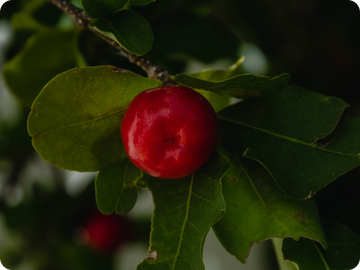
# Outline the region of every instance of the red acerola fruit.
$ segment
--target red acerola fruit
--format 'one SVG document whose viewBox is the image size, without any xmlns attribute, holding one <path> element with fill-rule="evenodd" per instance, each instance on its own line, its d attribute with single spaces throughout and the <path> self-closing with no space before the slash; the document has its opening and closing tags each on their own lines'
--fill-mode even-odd
<svg viewBox="0 0 360 270">
<path fill-rule="evenodd" d="M 86 234 L 87 241 L 90 246 L 95 249 L 102 252 L 109 253 L 114 251 L 129 240 L 131 238 L 132 232 L 131 226 L 129 221 L 125 218 L 123 216 L 119 216 L 115 214 L 107 215 L 102 214 L 97 210 L 89 219 L 85 225 L 83 233 Z"/>
<path fill-rule="evenodd" d="M 179 86 L 165 86 L 147 90 L 137 95 L 129 105 L 122 120 L 121 131 L 122 140 L 126 153 L 134 165 L 151 175 L 160 178 L 175 179 L 185 177 L 191 174 L 201 167 L 211 156 L 217 143 L 218 129 L 218 124 L 216 114 L 212 106 L 202 95 L 187 87 Z"/>
</svg>

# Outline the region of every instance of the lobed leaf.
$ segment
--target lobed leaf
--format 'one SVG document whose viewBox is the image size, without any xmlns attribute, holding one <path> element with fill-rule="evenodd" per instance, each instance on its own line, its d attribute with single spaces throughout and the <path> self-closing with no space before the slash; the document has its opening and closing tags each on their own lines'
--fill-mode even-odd
<svg viewBox="0 0 360 270">
<path fill-rule="evenodd" d="M 256 99 L 243 101 L 218 113 L 219 125 L 223 133 L 238 153 L 257 160 L 266 167 L 281 188 L 289 195 L 298 199 L 308 199 L 321 189 L 341 175 L 359 165 L 360 139 L 358 135 L 360 131 L 360 119 L 349 119 L 335 139 L 327 147 L 316 144 L 317 140 L 325 137 L 332 132 L 347 104 L 338 98 L 324 96 L 295 86 L 290 86 L 283 93 L 266 99 Z"/>
<path fill-rule="evenodd" d="M 115 41 L 125 49 L 131 53 L 138 55 L 143 55 L 150 51 L 152 47 L 153 43 L 153 33 L 150 25 L 146 19 L 139 13 L 131 10 L 125 10 L 109 16 L 97 19 L 91 21 L 89 25 L 99 32 Z"/>
<path fill-rule="evenodd" d="M 122 144 L 120 133 L 121 120 L 129 103 L 139 93 L 147 89 L 160 86 L 162 82 L 139 76 L 134 73 L 117 69 L 112 66 L 100 66 L 96 67 L 76 68 L 60 74 L 51 80 L 44 88 L 34 102 L 28 121 L 28 131 L 32 138 L 33 146 L 43 159 L 60 168 L 81 171 L 97 171 L 119 162 L 127 157 Z"/>
<path fill-rule="evenodd" d="M 81 0 L 82 5 L 84 9 L 89 16 L 93 18 L 97 18 L 109 15 L 117 12 L 121 10 L 126 7 L 130 0 Z"/>
<path fill-rule="evenodd" d="M 9 88 L 21 101 L 24 105 L 30 107 L 34 100 L 46 83 L 56 75 L 69 69 L 78 66 L 78 60 L 80 56 L 77 47 L 77 40 L 78 30 L 65 30 L 49 29 L 45 28 L 37 32 L 29 38 L 24 47 L 16 56 L 6 63 L 3 69 L 3 74 L 5 81 Z"/>
<path fill-rule="evenodd" d="M 215 152 L 212 157 L 203 167 L 193 174 L 184 178 L 175 180 L 151 178 L 149 181 L 148 186 L 152 193 L 155 207 L 152 220 L 152 226 L 149 255 L 137 268 L 138 270 L 151 269 L 193 269 L 195 270 L 204 269 L 204 265 L 202 261 L 202 250 L 206 235 L 212 225 L 222 217 L 225 211 L 225 204 L 221 190 L 221 179 L 227 170 L 229 165 L 227 159 L 219 153 Z"/>
<path fill-rule="evenodd" d="M 355 233 L 350 229 L 342 224 L 326 220 L 322 220 L 324 231 L 328 240 L 329 246 L 327 249 L 323 249 L 314 242 L 308 239 L 301 239 L 298 241 L 294 241 L 291 239 L 284 239 L 282 251 L 283 249 L 284 258 L 297 264 L 300 270 L 349 270 L 354 268 L 358 265 L 360 258 L 360 236 Z"/>
<path fill-rule="evenodd" d="M 202 90 L 213 91 L 222 94 L 227 94 L 233 97 L 239 98 L 241 99 L 255 97 L 265 97 L 273 95 L 282 91 L 290 80 L 289 74 L 285 73 L 276 77 L 259 76 L 251 74 L 243 74 L 228 78 L 226 77 L 233 75 L 231 69 L 227 73 L 216 71 L 205 71 L 201 73 L 189 74 L 177 74 L 174 79 L 180 84 L 193 88 Z M 234 72 L 238 72 L 236 68 Z"/>
<path fill-rule="evenodd" d="M 253 160 L 241 157 L 241 154 L 233 152 L 222 145 L 217 149 L 227 156 L 230 162 L 230 168 L 222 181 L 223 194 L 226 204 L 226 212 L 223 218 L 213 226 L 213 230 L 225 249 L 243 263 L 245 264 L 251 248 L 254 244 L 273 238 L 281 238 L 290 237 L 297 240 L 301 237 L 316 240 L 326 247 L 327 244 L 318 215 L 316 204 L 314 200 L 300 201 L 287 196 L 279 189 L 271 175 L 257 162 Z"/>
<path fill-rule="evenodd" d="M 138 191 L 135 184 L 138 180 L 142 178 L 143 172 L 132 164 L 130 160 L 126 159 L 114 165 L 99 171 L 95 181 L 96 199 L 99 210 L 105 214 L 110 214 L 114 212 L 119 215 L 127 214 L 134 206 L 137 200 L 138 195 Z"/>
</svg>

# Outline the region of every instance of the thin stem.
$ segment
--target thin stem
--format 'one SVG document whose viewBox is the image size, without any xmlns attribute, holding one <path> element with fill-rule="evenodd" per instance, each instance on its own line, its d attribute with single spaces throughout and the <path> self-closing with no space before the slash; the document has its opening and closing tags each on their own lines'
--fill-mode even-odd
<svg viewBox="0 0 360 270">
<path fill-rule="evenodd" d="M 113 40 L 109 38 L 92 28 L 88 26 L 91 19 L 85 12 L 84 10 L 77 7 L 65 0 L 49 0 L 49 1 L 68 14 L 72 17 L 80 28 L 85 28 L 89 29 L 120 51 L 128 58 L 130 62 L 135 64 L 139 66 L 147 73 L 149 78 L 160 80 L 162 81 L 164 85 L 174 85 L 177 83 L 169 77 L 170 76 L 166 70 L 162 66 L 153 64 L 143 56 L 138 56 L 130 53 Z"/>
</svg>

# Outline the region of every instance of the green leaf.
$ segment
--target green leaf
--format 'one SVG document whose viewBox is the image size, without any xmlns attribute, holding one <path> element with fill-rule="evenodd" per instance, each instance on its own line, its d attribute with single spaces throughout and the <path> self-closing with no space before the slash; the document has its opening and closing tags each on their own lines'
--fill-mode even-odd
<svg viewBox="0 0 360 270">
<path fill-rule="evenodd" d="M 160 86 L 162 82 L 139 76 L 134 73 L 118 69 L 112 66 L 99 66 L 95 67 L 78 68 L 62 73 L 51 80 L 44 88 L 34 102 L 28 121 L 28 131 L 32 139 L 33 145 L 37 152 L 47 161 L 60 168 L 81 171 L 97 171 L 119 162 L 127 157 L 122 145 L 120 133 L 121 120 L 129 103 L 139 93 L 147 89 Z"/>
<path fill-rule="evenodd" d="M 78 63 L 79 53 L 77 49 L 77 42 L 78 30 L 66 30 L 66 31 L 54 29 L 42 29 L 28 39 L 23 49 L 16 56 L 6 63 L 3 69 L 4 78 L 9 88 L 21 101 L 24 105 L 30 107 L 33 101 L 47 82 L 56 75 L 69 69 L 76 67 Z"/>
<path fill-rule="evenodd" d="M 330 246 L 325 250 L 315 242 L 307 239 L 301 239 L 298 241 L 294 241 L 291 239 L 284 239 L 282 251 L 283 249 L 284 258 L 297 264 L 300 270 L 349 270 L 354 268 L 358 265 L 360 258 L 360 236 L 344 225 L 330 221 L 322 220 L 324 230 Z"/>
<path fill-rule="evenodd" d="M 359 154 L 360 150 L 360 118 L 346 120 L 344 127 L 333 141 L 325 147 L 316 144 L 317 140 L 325 137 L 332 132 L 347 104 L 338 98 L 324 96 L 295 86 L 290 86 L 283 93 L 267 99 L 254 99 L 241 102 L 225 109 L 218 113 L 219 125 L 225 136 L 238 153 L 242 153 L 246 157 L 255 159 L 265 166 L 275 179 L 278 184 L 288 195 L 300 199 L 308 199 L 321 189 L 341 175 L 354 168 L 360 164 Z"/>
<path fill-rule="evenodd" d="M 197 73 L 185 74 L 193 78 L 211 82 L 216 82 L 223 81 L 228 79 L 239 75 L 243 72 L 243 68 L 242 64 L 243 64 L 245 58 L 242 56 L 230 67 L 226 70 L 216 69 L 208 69 Z"/>
<path fill-rule="evenodd" d="M 101 170 L 98 174 L 95 181 L 96 197 L 97 204 L 100 211 L 105 214 L 110 214 L 114 212 L 120 215 L 128 213 L 134 206 L 137 200 L 138 192 L 135 183 L 142 178 L 143 172 L 132 164 L 130 160 L 126 159 L 119 163 Z"/>
<path fill-rule="evenodd" d="M 175 79 L 178 83 L 192 88 L 213 91 L 222 94 L 226 94 L 241 99 L 255 97 L 265 97 L 273 95 L 282 91 L 290 80 L 289 74 L 285 73 L 279 76 L 271 78 L 266 76 L 260 76 L 249 74 L 243 74 L 227 79 L 217 81 L 216 79 L 230 75 L 229 73 L 222 74 L 218 71 L 212 71 L 207 73 L 183 74 L 176 74 Z M 209 77 L 214 74 L 214 79 Z"/>
<path fill-rule="evenodd" d="M 38 30 L 44 27 L 45 26 L 39 23 L 39 22 L 35 20 L 31 14 L 24 12 L 16 12 L 18 13 L 14 13 L 11 18 L 11 24 L 14 31 L 25 30 Z"/>
<path fill-rule="evenodd" d="M 153 33 L 150 25 L 146 19 L 142 15 L 137 12 L 130 10 L 124 10 L 115 14 L 107 16 L 106 18 L 102 18 L 96 19 L 91 21 L 89 25 L 104 35 L 112 39 L 120 45 L 125 49 L 131 53 L 138 55 L 143 55 L 150 51 L 152 47 L 153 43 Z"/>
<path fill-rule="evenodd" d="M 17 12 L 12 16 L 11 21 L 14 30 L 32 30 L 39 29 L 41 25 L 42 27 L 47 26 L 56 26 L 63 12 L 53 4 L 48 1 L 44 0 L 31 0 L 27 1 L 25 5 L 20 12 Z"/>
<path fill-rule="evenodd" d="M 193 174 L 185 178 L 173 180 L 152 178 L 149 182 L 149 189 L 152 191 L 155 208 L 152 220 L 152 226 L 149 255 L 137 268 L 138 270 L 151 269 L 191 269 L 195 270 L 204 269 L 202 258 L 202 250 L 206 235 L 212 225 L 222 217 L 225 211 L 225 204 L 221 190 L 221 179 L 227 171 L 229 164 L 227 159 L 219 153 L 215 152 L 211 159 L 201 168 Z"/>
<path fill-rule="evenodd" d="M 126 7 L 128 3 L 131 0 L 81 0 L 82 5 L 84 9 L 89 16 L 93 18 L 97 18 L 112 14 L 117 12 L 121 10 L 125 7 Z"/>
<path fill-rule="evenodd" d="M 153 2 L 155 2 L 155 0 L 130 0 L 128 4 L 129 5 L 142 6 L 147 5 Z"/>
<path fill-rule="evenodd" d="M 305 237 L 319 241 L 322 245 L 327 246 L 327 244 L 318 215 L 315 201 L 312 199 L 304 201 L 297 200 L 287 196 L 279 189 L 271 175 L 257 162 L 253 160 L 244 158 L 240 154 L 236 154 L 232 152 L 223 145 L 217 149 L 225 154 L 230 161 L 230 169 L 222 180 L 223 194 L 226 204 L 226 213 L 222 219 L 213 226 L 214 231 L 220 241 L 226 250 L 240 261 L 245 264 L 251 248 L 255 244 L 273 238 L 281 238 L 290 237 L 298 240 L 301 237 Z"/>
</svg>

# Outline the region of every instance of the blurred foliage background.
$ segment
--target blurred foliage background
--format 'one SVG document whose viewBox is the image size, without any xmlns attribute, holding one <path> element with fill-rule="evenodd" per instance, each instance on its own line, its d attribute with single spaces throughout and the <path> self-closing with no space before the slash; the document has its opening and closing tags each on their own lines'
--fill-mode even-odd
<svg viewBox="0 0 360 270">
<path fill-rule="evenodd" d="M 62 171 L 41 160 L 32 147 L 30 138 L 27 133 L 26 124 L 30 102 L 24 102 L 24 94 L 34 93 L 25 99 L 33 99 L 47 81 L 58 73 L 77 66 L 110 64 L 145 75 L 143 71 L 133 65 L 115 49 L 87 30 L 77 32 L 75 41 L 80 54 L 76 61 L 70 61 L 65 64 L 56 62 L 50 47 L 39 47 L 39 57 L 28 60 L 25 67 L 14 66 L 19 75 L 13 82 L 0 79 L 0 258 L 4 265 L 11 269 L 89 269 L 132 269 L 146 254 L 149 238 L 152 203 L 149 193 L 142 190 L 139 201 L 133 211 L 124 217 L 104 216 L 97 212 L 93 182 L 95 174 Z M 313 91 L 342 98 L 351 105 L 344 115 L 360 116 L 360 11 L 356 4 L 347 0 L 159 0 L 145 7 L 135 7 L 150 23 L 154 32 L 154 47 L 147 56 L 153 62 L 163 65 L 172 74 L 183 72 L 196 72 L 206 68 L 227 68 L 241 56 L 245 54 L 244 73 L 274 76 L 286 72 L 291 75 L 291 84 L 299 85 Z M 75 27 L 70 18 L 45 0 L 11 0 L 4 4 L 0 12 L 0 67 L 20 53 L 31 37 L 48 28 L 65 29 Z M 340 222 L 360 235 L 360 167 L 344 175 L 329 185 L 315 196 L 321 217 Z M 278 269 L 271 245 L 265 244 L 255 247 L 246 266 L 224 258 L 225 254 L 214 248 L 216 240 L 211 234 L 205 245 L 205 264 L 208 269 Z M 111 236 L 93 234 L 98 226 L 112 232 Z M 62 52 L 53 47 L 54 55 Z M 256 256 L 262 256 L 262 262 L 257 261 Z"/>
</svg>

